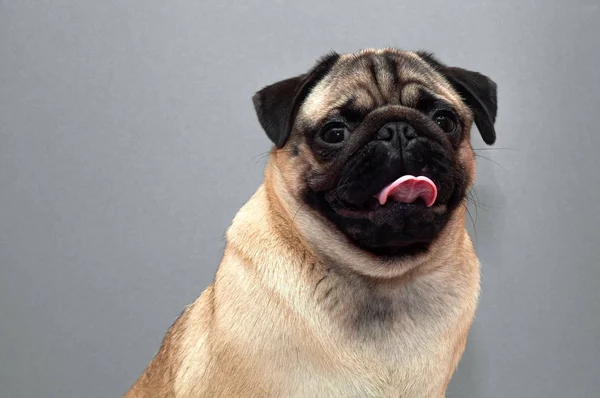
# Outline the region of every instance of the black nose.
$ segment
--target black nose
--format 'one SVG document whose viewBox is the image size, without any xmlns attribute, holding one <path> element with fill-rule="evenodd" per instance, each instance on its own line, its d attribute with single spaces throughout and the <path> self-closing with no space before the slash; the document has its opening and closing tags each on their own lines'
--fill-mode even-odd
<svg viewBox="0 0 600 398">
<path fill-rule="evenodd" d="M 392 121 L 394 122 L 389 122 L 379 129 L 376 136 L 376 139 L 386 141 L 390 141 L 395 142 L 403 146 L 409 140 L 416 137 L 416 132 L 414 128 L 407 122 L 403 121 Z"/>
</svg>

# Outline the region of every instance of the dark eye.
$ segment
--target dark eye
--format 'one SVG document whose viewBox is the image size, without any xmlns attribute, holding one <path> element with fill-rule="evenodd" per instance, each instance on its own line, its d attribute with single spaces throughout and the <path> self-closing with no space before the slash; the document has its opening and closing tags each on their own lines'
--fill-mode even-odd
<svg viewBox="0 0 600 398">
<path fill-rule="evenodd" d="M 338 144 L 342 142 L 347 138 L 348 130 L 346 126 L 340 123 L 331 123 L 324 126 L 320 133 L 320 138 L 325 142 L 329 144 Z"/>
<path fill-rule="evenodd" d="M 457 124 L 455 116 L 450 112 L 443 111 L 445 112 L 439 112 L 435 114 L 433 119 L 440 127 L 445 133 L 450 133 L 456 130 Z"/>
</svg>

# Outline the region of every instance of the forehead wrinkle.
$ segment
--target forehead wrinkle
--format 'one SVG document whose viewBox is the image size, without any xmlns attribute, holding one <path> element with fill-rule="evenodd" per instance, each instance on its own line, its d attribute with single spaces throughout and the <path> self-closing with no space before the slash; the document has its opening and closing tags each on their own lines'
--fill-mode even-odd
<svg viewBox="0 0 600 398">
<path fill-rule="evenodd" d="M 406 87 L 407 91 L 406 95 L 403 91 L 403 100 L 410 101 L 410 103 L 403 103 L 403 104 L 414 108 L 421 107 L 427 103 L 430 105 L 438 106 L 442 104 L 456 108 L 450 101 L 432 90 L 426 86 L 418 83 L 414 83 Z"/>
<path fill-rule="evenodd" d="M 331 106 L 333 102 L 338 102 L 337 98 L 343 97 L 341 101 L 347 100 L 349 95 L 354 96 L 357 102 L 363 107 L 371 107 L 375 103 L 384 101 L 375 85 L 375 83 L 363 56 L 360 58 L 353 58 L 332 73 L 332 75 L 325 89 L 328 91 L 328 97 L 332 100 L 326 105 Z"/>
<path fill-rule="evenodd" d="M 377 78 L 371 58 L 365 55 L 359 59 L 350 66 L 353 72 L 353 76 L 355 80 L 355 87 L 361 89 L 370 96 L 374 103 L 381 103 L 385 100 L 378 86 Z"/>
<path fill-rule="evenodd" d="M 423 86 L 418 83 L 409 83 L 402 86 L 400 97 L 402 105 L 411 107 L 415 107 L 418 103 L 420 96 L 419 88 Z"/>
<path fill-rule="evenodd" d="M 376 82 L 381 93 L 387 103 L 398 103 L 399 101 L 398 90 L 399 78 L 396 64 L 391 57 L 386 57 L 388 56 L 378 54 L 378 55 L 373 56 L 373 65 L 376 75 Z"/>
<path fill-rule="evenodd" d="M 356 52 L 349 54 L 343 54 L 325 78 L 314 88 L 305 101 L 301 109 L 309 114 L 318 113 L 317 107 L 331 107 L 332 102 L 347 100 L 347 93 L 356 90 L 359 83 L 368 79 L 364 74 L 364 69 L 352 67 L 364 57 Z M 339 99 L 344 95 L 345 99 Z"/>
<path fill-rule="evenodd" d="M 319 115 L 318 119 L 314 118 L 316 123 L 320 123 L 325 119 L 335 114 L 340 114 L 340 110 L 350 102 L 353 104 L 353 108 L 367 110 L 374 107 L 372 98 L 368 92 L 363 89 L 359 83 L 353 88 L 348 88 L 348 90 L 331 93 L 330 100 L 325 108 L 326 111 Z"/>
</svg>

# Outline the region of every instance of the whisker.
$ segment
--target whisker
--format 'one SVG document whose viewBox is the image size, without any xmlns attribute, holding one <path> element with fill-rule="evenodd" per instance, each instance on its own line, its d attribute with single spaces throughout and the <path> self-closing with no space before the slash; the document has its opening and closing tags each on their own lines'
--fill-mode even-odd
<svg viewBox="0 0 600 398">
<path fill-rule="evenodd" d="M 293 217 L 292 222 L 293 224 L 295 221 L 295 219 L 298 214 L 300 210 L 304 205 L 302 202 L 298 208 Z"/>
<path fill-rule="evenodd" d="M 473 186 L 467 191 L 467 196 L 468 200 L 470 199 L 471 203 L 486 210 L 497 209 L 500 207 L 488 205 L 480 201 L 478 195 L 474 186 Z"/>
<path fill-rule="evenodd" d="M 479 208 L 477 201 L 471 197 L 471 201 L 470 203 L 474 206 L 475 210 L 475 222 L 477 221 L 478 217 L 478 206 Z M 468 200 L 471 194 L 468 190 L 467 193 L 467 200 Z"/>
<path fill-rule="evenodd" d="M 272 150 L 267 150 L 269 151 L 263 152 L 255 156 L 248 160 L 250 163 L 250 161 L 254 161 L 258 162 L 258 161 L 266 158 L 270 155 L 271 151 Z M 292 153 L 295 152 L 291 149 L 279 149 L 278 152 L 287 153 Z"/>
<path fill-rule="evenodd" d="M 474 152 L 475 151 L 494 151 L 501 150 L 518 152 L 519 150 L 515 148 L 507 148 L 497 147 L 493 147 L 491 148 L 472 148 Z"/>
<path fill-rule="evenodd" d="M 478 243 L 478 239 L 475 222 L 472 217 L 471 213 L 465 203 L 465 208 L 468 214 L 472 224 L 475 237 L 475 245 L 476 247 Z"/>
<path fill-rule="evenodd" d="M 254 161 L 257 162 L 260 160 L 264 159 L 269 155 L 270 151 L 266 151 L 266 152 L 261 153 L 255 156 L 248 160 L 248 162 Z"/>
<path fill-rule="evenodd" d="M 506 170 L 502 165 L 495 161 L 489 158 L 482 156 L 478 154 L 475 154 L 475 157 L 478 158 L 484 159 L 498 166 L 505 172 L 506 172 Z"/>
</svg>

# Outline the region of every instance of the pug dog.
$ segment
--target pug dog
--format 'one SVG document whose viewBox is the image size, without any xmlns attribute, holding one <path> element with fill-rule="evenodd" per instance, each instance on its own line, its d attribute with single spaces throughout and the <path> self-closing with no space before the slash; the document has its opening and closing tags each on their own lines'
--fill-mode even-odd
<svg viewBox="0 0 600 398">
<path fill-rule="evenodd" d="M 469 140 L 473 121 L 487 144 L 492 145 L 496 138 L 494 125 L 497 111 L 496 84 L 483 74 L 443 64 L 430 53 L 404 51 L 387 48 L 340 55 L 333 52 L 321 58 L 309 72 L 265 87 L 252 97 L 259 122 L 274 145 L 267 162 L 263 183 L 235 217 L 226 234 L 226 247 L 213 283 L 178 318 L 167 333 L 157 354 L 125 397 L 397 397 L 410 398 L 443 397 L 466 344 L 479 293 L 479 263 L 465 228 L 466 194 L 475 177 L 474 154 Z"/>
</svg>

